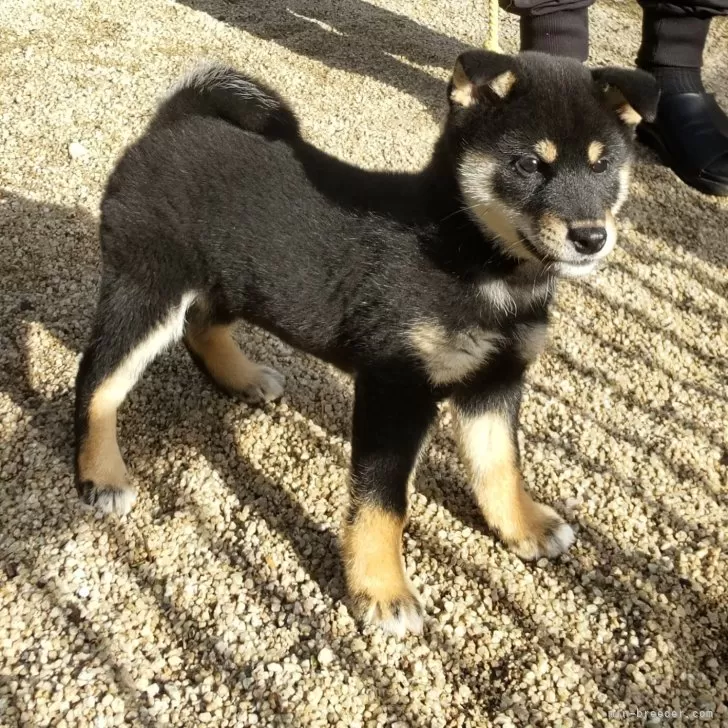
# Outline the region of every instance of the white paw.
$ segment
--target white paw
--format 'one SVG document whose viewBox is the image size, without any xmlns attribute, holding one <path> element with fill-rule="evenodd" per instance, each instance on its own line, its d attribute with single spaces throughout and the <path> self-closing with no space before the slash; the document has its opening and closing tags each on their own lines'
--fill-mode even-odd
<svg viewBox="0 0 728 728">
<path fill-rule="evenodd" d="M 105 514 L 115 514 L 119 516 L 124 516 L 130 512 L 136 500 L 137 495 L 135 489 L 131 487 L 121 486 L 113 486 L 99 487 L 88 484 L 81 496 L 83 502 L 88 505 Z"/>
<path fill-rule="evenodd" d="M 539 504 L 540 520 L 532 526 L 532 533 L 518 541 L 510 541 L 511 549 L 524 560 L 536 560 L 543 557 L 556 558 L 568 550 L 574 544 L 575 536 L 573 529 L 550 507 Z"/>
<path fill-rule="evenodd" d="M 571 526 L 566 523 L 562 523 L 545 539 L 545 555 L 550 558 L 554 558 L 567 551 L 573 544 L 575 540 L 575 535 Z"/>
<path fill-rule="evenodd" d="M 266 401 L 272 401 L 281 397 L 284 391 L 285 381 L 285 377 L 275 369 L 267 367 L 260 367 L 261 380 L 258 384 Z"/>
<path fill-rule="evenodd" d="M 365 623 L 377 626 L 385 632 L 394 635 L 399 638 L 404 638 L 407 633 L 422 634 L 424 622 L 423 609 L 420 600 L 413 591 L 408 591 L 400 596 L 384 601 L 361 596 L 357 599 L 359 611 Z"/>
<path fill-rule="evenodd" d="M 246 400 L 252 403 L 275 401 L 281 397 L 284 391 L 285 377 L 275 369 L 259 365 L 255 381 L 248 386 L 243 393 Z"/>
<path fill-rule="evenodd" d="M 385 619 L 380 619 L 377 623 L 382 630 L 399 638 L 404 638 L 408 632 L 417 635 L 422 634 L 424 621 L 421 607 L 417 604 L 409 604 L 400 607 L 397 611 Z"/>
</svg>

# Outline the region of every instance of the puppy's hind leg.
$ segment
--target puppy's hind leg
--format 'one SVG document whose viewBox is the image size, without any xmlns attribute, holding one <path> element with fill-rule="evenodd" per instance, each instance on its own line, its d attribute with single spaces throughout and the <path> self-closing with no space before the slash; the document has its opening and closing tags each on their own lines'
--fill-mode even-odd
<svg viewBox="0 0 728 728">
<path fill-rule="evenodd" d="M 252 404 L 263 403 L 279 399 L 283 393 L 285 380 L 282 374 L 272 368 L 256 364 L 243 353 L 233 338 L 231 326 L 212 323 L 207 320 L 202 313 L 195 312 L 185 332 L 185 343 L 191 356 L 200 369 L 223 391 L 233 396 L 238 396 Z"/>
<path fill-rule="evenodd" d="M 186 311 L 196 296 L 192 291 L 164 302 L 147 300 L 143 293 L 121 280 L 106 277 L 103 283 L 91 342 L 82 359 L 77 376 L 75 423 L 76 445 L 75 461 L 77 490 L 82 501 L 106 513 L 127 514 L 136 499 L 135 489 L 128 483 L 125 465 L 118 445 L 116 433 L 116 417 L 118 409 L 149 363 L 167 346 L 183 337 Z"/>
</svg>

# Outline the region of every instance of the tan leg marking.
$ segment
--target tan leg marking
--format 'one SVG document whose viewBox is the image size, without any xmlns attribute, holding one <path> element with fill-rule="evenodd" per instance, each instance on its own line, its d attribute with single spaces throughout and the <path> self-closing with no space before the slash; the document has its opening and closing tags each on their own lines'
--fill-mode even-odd
<svg viewBox="0 0 728 728">
<path fill-rule="evenodd" d="M 459 416 L 459 439 L 465 462 L 469 470 L 474 493 L 486 521 L 518 555 L 525 559 L 534 559 L 543 556 L 555 557 L 569 548 L 574 539 L 572 530 L 554 510 L 547 506 L 535 502 L 524 489 L 509 425 L 505 418 L 500 413 L 488 413 L 478 417 Z"/>
<path fill-rule="evenodd" d="M 247 399 L 253 401 L 271 401 L 280 397 L 283 392 L 284 378 L 274 369 L 258 365 L 250 360 L 240 349 L 232 336 L 231 327 L 219 325 L 204 327 L 190 325 L 186 333 L 186 339 L 190 347 L 203 361 L 209 373 L 223 389 L 241 394 Z"/>
<path fill-rule="evenodd" d="M 526 362 L 532 363 L 537 359 L 546 347 L 548 339 L 548 328 L 546 324 L 538 323 L 532 324 L 521 324 L 516 327 L 517 338 L 520 354 Z"/>
<path fill-rule="evenodd" d="M 406 575 L 402 553 L 402 536 L 405 520 L 379 507 L 365 504 L 358 507 L 354 520 L 344 526 L 342 546 L 348 589 L 357 610 L 366 621 L 377 624 L 387 631 L 402 637 L 408 631 L 419 633 L 422 629 L 422 613 L 420 603 Z"/>
<path fill-rule="evenodd" d="M 186 312 L 197 294 L 191 292 L 184 295 L 180 304 L 172 308 L 167 317 L 148 334 L 125 358 L 113 373 L 109 375 L 93 393 L 87 415 L 87 431 L 79 450 L 78 466 L 79 482 L 89 484 L 83 499 L 104 512 L 124 515 L 130 510 L 136 498 L 136 491 L 128 484 L 126 470 L 116 437 L 116 420 L 117 410 L 136 383 L 149 363 L 165 348 L 181 338 L 185 323 Z"/>
<path fill-rule="evenodd" d="M 116 428 L 117 399 L 110 396 L 108 385 L 103 385 L 95 392 L 88 414 L 88 431 L 80 449 L 79 460 L 79 473 L 81 481 L 91 481 L 99 485 L 124 487 L 126 480 L 126 468 L 118 446 Z"/>
</svg>

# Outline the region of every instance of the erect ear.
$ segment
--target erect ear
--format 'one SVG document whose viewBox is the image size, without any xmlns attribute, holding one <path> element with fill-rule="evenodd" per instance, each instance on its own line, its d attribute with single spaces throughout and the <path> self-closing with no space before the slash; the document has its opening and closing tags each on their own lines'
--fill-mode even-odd
<svg viewBox="0 0 728 728">
<path fill-rule="evenodd" d="M 515 59 L 511 56 L 483 50 L 471 50 L 463 53 L 457 58 L 448 89 L 448 96 L 451 104 L 466 107 L 488 100 L 495 101 L 507 98 L 517 81 Z"/>
<path fill-rule="evenodd" d="M 610 67 L 593 69 L 592 76 L 605 95 L 607 101 L 615 110 L 624 123 L 631 125 L 636 125 L 642 120 L 653 121 L 656 115 L 659 96 L 659 89 L 653 76 L 645 71 Z"/>
</svg>

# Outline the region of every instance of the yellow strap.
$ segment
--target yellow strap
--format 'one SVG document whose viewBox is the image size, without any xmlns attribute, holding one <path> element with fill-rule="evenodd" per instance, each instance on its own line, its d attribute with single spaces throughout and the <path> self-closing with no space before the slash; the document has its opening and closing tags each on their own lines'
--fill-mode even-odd
<svg viewBox="0 0 728 728">
<path fill-rule="evenodd" d="M 485 44 L 485 49 L 497 52 L 501 52 L 499 44 L 499 5 L 498 0 L 487 0 L 488 35 Z"/>
</svg>

